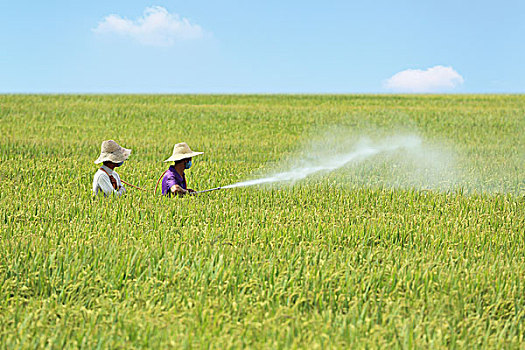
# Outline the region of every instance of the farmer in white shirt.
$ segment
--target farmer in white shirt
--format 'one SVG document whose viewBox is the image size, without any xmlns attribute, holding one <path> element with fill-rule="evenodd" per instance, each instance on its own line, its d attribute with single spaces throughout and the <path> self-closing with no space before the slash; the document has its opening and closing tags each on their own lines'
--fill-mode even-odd
<svg viewBox="0 0 525 350">
<path fill-rule="evenodd" d="M 113 194 L 120 196 L 126 191 L 121 182 L 119 175 L 113 170 L 117 167 L 121 166 L 131 153 L 131 149 L 126 149 L 120 146 L 113 140 L 102 141 L 101 149 L 101 153 L 99 157 L 95 162 L 95 164 L 103 163 L 100 169 L 95 173 L 93 181 L 93 193 L 96 197 L 101 190 L 105 196 Z"/>
</svg>

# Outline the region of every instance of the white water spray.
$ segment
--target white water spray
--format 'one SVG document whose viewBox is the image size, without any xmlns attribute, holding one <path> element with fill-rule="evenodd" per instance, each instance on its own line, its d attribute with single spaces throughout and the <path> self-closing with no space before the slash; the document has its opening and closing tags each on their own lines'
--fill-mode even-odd
<svg viewBox="0 0 525 350">
<path fill-rule="evenodd" d="M 350 164 L 356 164 L 378 155 L 382 154 L 391 153 L 403 149 L 407 150 L 416 149 L 421 146 L 421 139 L 416 136 L 407 136 L 394 138 L 375 144 L 370 144 L 367 142 L 362 142 L 350 152 L 334 154 L 328 154 L 320 159 L 306 160 L 302 160 L 301 166 L 263 178 L 240 182 L 230 185 L 221 188 L 228 188 L 243 187 L 282 182 L 295 182 L 303 179 L 313 174 L 323 172 L 325 173 L 334 171 Z"/>
</svg>

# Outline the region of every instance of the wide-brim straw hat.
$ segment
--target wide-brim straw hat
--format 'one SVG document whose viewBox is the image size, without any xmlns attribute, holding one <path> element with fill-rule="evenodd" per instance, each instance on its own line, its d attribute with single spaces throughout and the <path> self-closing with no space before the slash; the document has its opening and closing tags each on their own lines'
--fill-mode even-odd
<svg viewBox="0 0 525 350">
<path fill-rule="evenodd" d="M 131 149 L 122 148 L 118 143 L 113 140 L 107 140 L 102 142 L 101 149 L 101 153 L 98 159 L 93 163 L 97 164 L 102 163 L 108 161 L 115 163 L 119 163 L 127 160 L 131 153 Z"/>
<path fill-rule="evenodd" d="M 180 160 L 193 157 L 199 155 L 203 154 L 205 152 L 195 152 L 191 150 L 189 146 L 186 143 L 182 142 L 184 143 L 179 143 L 174 146 L 173 152 L 172 156 L 164 161 L 165 162 L 171 162 Z"/>
</svg>

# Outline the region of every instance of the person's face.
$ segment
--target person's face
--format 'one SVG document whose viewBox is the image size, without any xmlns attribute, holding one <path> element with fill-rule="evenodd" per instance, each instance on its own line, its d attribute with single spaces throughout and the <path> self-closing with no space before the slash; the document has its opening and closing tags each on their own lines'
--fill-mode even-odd
<svg viewBox="0 0 525 350">
<path fill-rule="evenodd" d="M 183 163 L 182 164 L 184 167 L 185 168 L 187 163 L 191 161 L 192 159 L 193 158 L 189 158 L 182 160 L 182 162 L 178 163 L 179 164 Z M 173 165 L 177 165 L 177 162 L 176 163 Z"/>
</svg>

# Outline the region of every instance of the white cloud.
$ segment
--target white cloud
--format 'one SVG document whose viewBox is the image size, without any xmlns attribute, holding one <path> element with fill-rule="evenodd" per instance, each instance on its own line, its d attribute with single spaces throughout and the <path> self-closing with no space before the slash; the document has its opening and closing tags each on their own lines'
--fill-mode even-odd
<svg viewBox="0 0 525 350">
<path fill-rule="evenodd" d="M 408 69 L 397 73 L 384 82 L 384 87 L 388 89 L 400 92 L 436 92 L 453 89 L 464 82 L 463 77 L 451 67 L 446 67 L 438 65 L 425 70 L 415 69 Z"/>
<path fill-rule="evenodd" d="M 133 39 L 144 45 L 159 46 L 172 46 L 176 41 L 199 39 L 204 36 L 204 31 L 199 25 L 193 24 L 186 18 L 180 18 L 179 14 L 169 13 L 165 8 L 156 6 L 146 8 L 142 17 L 134 21 L 122 17 L 118 15 L 112 14 L 104 18 L 93 31 L 98 34 L 115 34 Z"/>
</svg>

